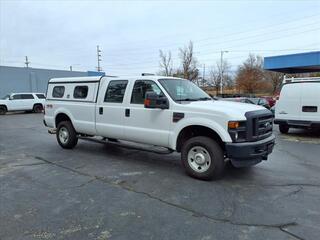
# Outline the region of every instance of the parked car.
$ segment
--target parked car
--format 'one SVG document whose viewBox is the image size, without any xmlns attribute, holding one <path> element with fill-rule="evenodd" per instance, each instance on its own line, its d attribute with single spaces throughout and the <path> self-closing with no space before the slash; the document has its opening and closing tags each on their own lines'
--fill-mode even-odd
<svg viewBox="0 0 320 240">
<path fill-rule="evenodd" d="M 49 132 L 56 134 L 57 141 L 62 148 L 70 149 L 76 146 L 80 135 L 82 139 L 88 136 L 98 136 L 112 140 L 122 140 L 164 147 L 171 151 L 181 152 L 182 163 L 187 173 L 193 177 L 206 180 L 221 177 L 225 167 L 226 160 L 230 159 L 233 165 L 237 167 L 254 165 L 266 159 L 273 149 L 275 137 L 272 132 L 272 117 L 271 112 L 259 106 L 222 101 L 215 101 L 207 94 L 193 83 L 184 79 L 156 76 L 144 76 L 142 77 L 120 77 L 116 78 L 106 77 L 88 77 L 51 79 L 48 84 L 44 120 L 45 125 L 49 127 Z"/>
<path fill-rule="evenodd" d="M 265 98 L 249 98 L 250 100 L 251 101 L 255 104 L 261 106 L 266 107 L 264 108 L 270 109 L 270 106 L 268 102 Z"/>
<path fill-rule="evenodd" d="M 32 111 L 36 113 L 38 113 L 42 112 L 46 96 L 42 93 L 12 93 L 12 94 L 4 96 L 0 101 L 0 115 L 6 114 L 6 112 L 11 111 Z"/>
<path fill-rule="evenodd" d="M 270 96 L 263 96 L 262 98 L 266 99 L 270 107 L 270 108 L 274 106 L 276 102 L 275 98 L 274 98 Z"/>
<path fill-rule="evenodd" d="M 236 98 L 222 98 L 219 100 L 228 101 L 239 102 L 243 103 L 254 104 L 249 98 L 242 97 L 238 97 Z"/>
<path fill-rule="evenodd" d="M 281 133 L 288 133 L 289 128 L 320 128 L 320 78 L 308 78 L 300 79 L 298 78 L 284 84 L 280 93 L 280 97 L 276 104 L 275 113 L 275 124 L 279 124 L 279 129 Z"/>
</svg>

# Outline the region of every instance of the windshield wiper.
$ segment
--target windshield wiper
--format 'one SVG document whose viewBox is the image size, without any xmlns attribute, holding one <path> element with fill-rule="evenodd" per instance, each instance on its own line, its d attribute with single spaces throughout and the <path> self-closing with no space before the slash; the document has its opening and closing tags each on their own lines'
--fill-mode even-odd
<svg viewBox="0 0 320 240">
<path fill-rule="evenodd" d="M 177 101 L 200 101 L 213 100 L 211 98 L 207 97 L 204 97 L 200 98 L 188 98 L 180 99 Z"/>
<path fill-rule="evenodd" d="M 214 100 L 212 98 L 206 97 L 201 97 L 203 98 L 199 98 L 198 101 L 203 101 L 210 100 Z"/>
</svg>

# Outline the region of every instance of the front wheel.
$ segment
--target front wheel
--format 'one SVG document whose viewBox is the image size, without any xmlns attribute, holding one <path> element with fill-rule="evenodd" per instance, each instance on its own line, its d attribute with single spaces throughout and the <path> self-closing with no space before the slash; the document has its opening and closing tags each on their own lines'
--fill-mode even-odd
<svg viewBox="0 0 320 240">
<path fill-rule="evenodd" d="M 217 179 L 222 178 L 225 166 L 223 151 L 221 147 L 217 142 L 212 139 L 208 137 L 198 136 L 200 137 L 194 137 L 188 140 L 183 144 L 181 152 L 181 157 L 182 163 L 188 175 L 203 180 L 208 180 Z"/>
<path fill-rule="evenodd" d="M 71 122 L 69 121 L 63 121 L 58 124 L 58 125 L 56 133 L 57 140 L 59 144 L 62 148 L 68 149 L 72 149 L 73 148 L 77 145 L 78 139 L 76 132 Z"/>
</svg>

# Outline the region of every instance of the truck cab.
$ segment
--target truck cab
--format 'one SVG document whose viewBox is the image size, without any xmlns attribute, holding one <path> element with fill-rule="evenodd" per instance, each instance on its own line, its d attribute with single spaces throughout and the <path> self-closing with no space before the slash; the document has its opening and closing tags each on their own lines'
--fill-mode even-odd
<svg viewBox="0 0 320 240">
<path fill-rule="evenodd" d="M 227 160 L 231 160 L 232 164 L 237 167 L 254 165 L 266 159 L 271 152 L 274 144 L 274 136 L 272 132 L 272 113 L 265 108 L 251 104 L 215 101 L 201 89 L 193 83 L 185 79 L 159 76 L 140 76 L 136 77 L 91 77 L 51 79 L 48 84 L 45 115 L 44 120 L 46 126 L 55 130 L 58 143 L 64 148 L 72 148 L 76 146 L 79 136 L 93 136 L 105 139 L 122 140 L 164 147 L 181 153 L 181 159 L 187 173 L 192 176 L 201 179 L 212 179 L 221 177 Z"/>
</svg>

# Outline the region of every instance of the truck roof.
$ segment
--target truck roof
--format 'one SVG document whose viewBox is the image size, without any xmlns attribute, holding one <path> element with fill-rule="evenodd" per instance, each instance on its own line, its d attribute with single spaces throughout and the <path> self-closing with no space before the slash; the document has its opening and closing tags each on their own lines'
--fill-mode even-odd
<svg viewBox="0 0 320 240">
<path fill-rule="evenodd" d="M 58 78 L 53 78 L 49 80 L 49 83 L 61 83 L 70 82 L 68 83 L 77 82 L 95 82 L 99 81 L 103 78 L 109 78 L 115 80 L 151 80 L 164 79 L 162 78 L 169 79 L 180 79 L 176 77 L 159 76 L 153 75 L 149 75 L 147 76 L 116 76 L 118 77 L 112 76 L 98 76 L 82 77 L 78 77 Z"/>
<path fill-rule="evenodd" d="M 59 78 L 53 78 L 49 80 L 49 83 L 55 83 L 72 82 L 92 82 L 101 81 L 99 80 L 103 77 L 99 76 L 89 76 L 87 77 L 75 77 Z"/>
</svg>

